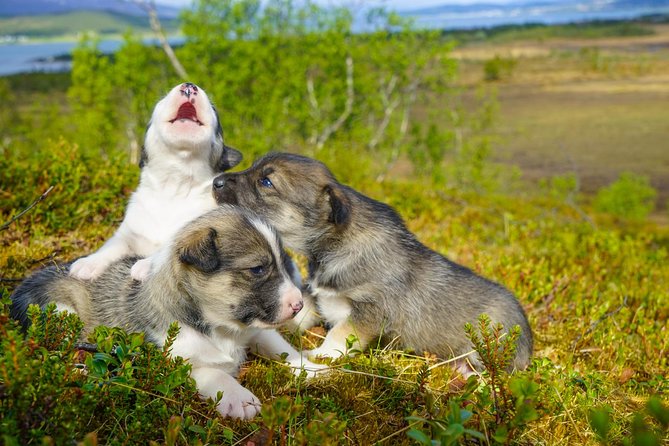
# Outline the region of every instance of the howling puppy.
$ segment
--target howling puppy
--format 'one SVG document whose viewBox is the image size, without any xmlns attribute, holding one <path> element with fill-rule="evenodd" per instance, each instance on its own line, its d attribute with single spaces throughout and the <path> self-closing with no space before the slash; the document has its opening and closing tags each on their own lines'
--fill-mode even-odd
<svg viewBox="0 0 669 446">
<path fill-rule="evenodd" d="M 260 411 L 260 401 L 234 379 L 247 347 L 264 356 L 287 361 L 298 375 L 303 368 L 312 375 L 324 366 L 308 362 L 272 328 L 292 318 L 303 306 L 301 291 L 291 282 L 286 265 L 291 265 L 274 230 L 253 214 L 230 206 L 220 206 L 189 223 L 170 241 L 166 242 L 154 257 L 152 274 L 143 282 L 133 280 L 128 273 L 136 258 L 127 257 L 112 263 L 96 280 L 84 281 L 68 276 L 68 264 L 44 268 L 26 279 L 12 294 L 11 316 L 27 325 L 27 310 L 30 303 L 43 307 L 53 301 L 59 309 L 77 313 L 84 323 L 84 336 L 100 325 L 121 327 L 129 332 L 144 332 L 147 340 L 160 346 L 164 344 L 170 324 L 176 320 L 181 328 L 170 353 L 189 359 L 199 392 L 205 397 L 216 398 L 217 392 L 224 392 L 217 408 L 222 415 L 239 418 L 252 418 Z"/>
<path fill-rule="evenodd" d="M 315 297 L 318 311 L 332 327 L 320 347 L 312 351 L 311 355 L 337 357 L 346 351 L 348 335 L 354 334 L 360 343 L 355 346 L 362 349 L 373 339 L 382 334 L 420 352 L 428 351 L 442 358 L 456 357 L 471 351 L 472 347 L 464 332 L 465 323 L 476 323 L 478 316 L 486 312 L 495 323 L 500 322 L 507 330 L 519 324 L 521 333 L 512 367 L 521 370 L 528 365 L 532 351 L 532 335 L 525 313 L 513 294 L 501 286 L 474 273 L 421 244 L 407 228 L 398 213 L 390 207 L 337 182 L 326 166 L 315 160 L 292 154 L 270 154 L 254 162 L 252 167 L 242 172 L 221 174 L 214 182 L 214 193 L 219 203 L 233 203 L 249 208 L 268 220 L 278 231 L 287 247 L 306 255 L 309 262 L 308 290 Z M 467 361 L 459 360 L 455 366 L 465 375 L 481 369 L 480 359 L 471 354 Z M 316 321 L 307 313 L 302 323 L 305 329 Z M 303 312 L 314 311 L 306 305 Z"/>
<path fill-rule="evenodd" d="M 97 278 L 113 261 L 129 255 L 148 257 L 167 241 L 183 224 L 217 206 L 211 194 L 211 182 L 216 175 L 238 164 L 242 157 L 238 151 L 224 145 L 218 114 L 204 91 L 191 83 L 184 83 L 173 88 L 155 107 L 147 129 L 140 161 L 141 174 L 138 188 L 131 196 L 123 221 L 113 236 L 95 253 L 77 260 L 69 270 L 73 277 L 86 280 Z M 140 280 L 145 278 L 151 269 L 151 259 L 139 260 L 132 268 L 132 276 Z"/>
</svg>

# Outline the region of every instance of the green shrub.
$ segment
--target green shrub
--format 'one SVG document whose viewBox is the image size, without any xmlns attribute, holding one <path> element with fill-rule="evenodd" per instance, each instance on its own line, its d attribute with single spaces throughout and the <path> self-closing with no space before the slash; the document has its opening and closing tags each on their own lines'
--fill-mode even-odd
<svg viewBox="0 0 669 446">
<path fill-rule="evenodd" d="M 594 205 L 595 209 L 601 212 L 609 213 L 615 216 L 632 220 L 644 220 L 654 209 L 655 200 L 657 193 L 653 187 L 651 186 L 647 177 L 630 173 L 623 173 L 616 181 L 598 191 L 594 201 Z"/>
<path fill-rule="evenodd" d="M 488 59 L 484 64 L 484 79 L 487 81 L 497 81 L 510 78 L 517 64 L 517 60 L 513 58 L 508 58 L 495 55 L 492 59 Z"/>
<path fill-rule="evenodd" d="M 128 334 L 119 329 L 97 328 L 91 340 L 98 344 L 95 352 L 86 351 L 83 344 L 75 344 L 83 327 L 77 316 L 55 311 L 55 304 L 42 311 L 34 306 L 28 310 L 32 323 L 26 334 L 8 316 L 8 302 L 3 299 L 0 317 L 0 428 L 4 444 L 68 444 L 91 435 L 107 444 L 147 444 L 151 441 L 165 441 L 175 421 L 181 429 L 181 436 L 190 444 L 216 434 L 222 436 L 222 427 L 218 424 L 212 408 L 198 401 L 194 383 L 189 377 L 190 366 L 181 359 L 169 357 L 168 351 L 177 333 L 177 326 L 172 327 L 165 347 L 161 349 L 144 342 L 143 334 Z M 161 431 L 161 426 L 167 427 L 165 437 Z M 179 413 L 178 421 L 171 417 Z"/>
</svg>

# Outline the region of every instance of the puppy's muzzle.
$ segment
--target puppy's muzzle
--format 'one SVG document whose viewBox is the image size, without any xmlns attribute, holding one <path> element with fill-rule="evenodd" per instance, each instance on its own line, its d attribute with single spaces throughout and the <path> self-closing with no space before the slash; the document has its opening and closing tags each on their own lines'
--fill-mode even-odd
<svg viewBox="0 0 669 446">
<path fill-rule="evenodd" d="M 220 175 L 214 179 L 213 184 L 214 189 L 219 190 L 224 188 L 225 187 L 226 181 L 223 175 Z"/>
<path fill-rule="evenodd" d="M 303 301 L 301 301 L 294 303 L 290 304 L 290 306 L 293 312 L 293 316 L 295 316 L 303 307 L 304 306 Z"/>
<path fill-rule="evenodd" d="M 218 204 L 228 203 L 229 204 L 238 204 L 237 196 L 233 189 L 236 182 L 236 180 L 232 177 L 221 174 L 213 180 L 212 189 L 213 195 Z"/>
</svg>

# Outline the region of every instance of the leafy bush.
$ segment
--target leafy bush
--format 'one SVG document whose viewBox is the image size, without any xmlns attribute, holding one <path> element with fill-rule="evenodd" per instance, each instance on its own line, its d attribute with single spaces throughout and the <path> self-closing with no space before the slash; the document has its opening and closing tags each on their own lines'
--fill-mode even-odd
<svg viewBox="0 0 669 446">
<path fill-rule="evenodd" d="M 497 81 L 510 78 L 518 62 L 513 58 L 507 58 L 496 55 L 492 59 L 488 59 L 484 64 L 484 79 L 487 81 Z"/>
<path fill-rule="evenodd" d="M 595 208 L 599 211 L 609 213 L 615 216 L 632 220 L 644 220 L 654 208 L 656 193 L 655 189 L 650 185 L 647 177 L 638 175 L 631 173 L 622 173 L 618 179 L 606 187 L 599 190 L 595 198 L 594 203 Z"/>
<path fill-rule="evenodd" d="M 119 329 L 97 328 L 91 340 L 96 342 L 96 352 L 88 352 L 82 344 L 76 344 L 83 327 L 77 316 L 55 312 L 55 305 L 51 305 L 43 312 L 32 306 L 28 312 L 33 323 L 25 335 L 8 316 L 8 302 L 4 300 L 0 319 L 0 375 L 2 380 L 0 406 L 1 419 L 0 423 L 4 444 L 64 444 L 89 437 L 104 439 L 105 444 L 122 443 L 147 444 L 149 440 L 162 441 L 161 425 L 173 430 L 175 421 L 184 430 L 180 435 L 188 442 L 201 441 L 214 434 L 221 434 L 222 428 L 217 422 L 214 408 L 197 401 L 194 383 L 189 377 L 190 366 L 178 358 L 170 358 L 168 351 L 177 333 L 177 326 L 172 327 L 168 341 L 163 349 L 144 343 L 143 334 L 127 334 Z M 171 417 L 180 414 L 178 421 Z"/>
</svg>

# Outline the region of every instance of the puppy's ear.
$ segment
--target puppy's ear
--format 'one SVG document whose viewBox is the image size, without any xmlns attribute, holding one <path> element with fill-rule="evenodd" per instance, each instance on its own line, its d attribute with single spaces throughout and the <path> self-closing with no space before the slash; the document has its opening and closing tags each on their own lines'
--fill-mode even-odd
<svg viewBox="0 0 669 446">
<path fill-rule="evenodd" d="M 219 159 L 213 161 L 213 166 L 216 172 L 222 172 L 230 169 L 240 163 L 242 159 L 242 154 L 237 150 L 228 146 L 223 143 L 223 131 L 220 120 L 219 114 L 216 108 L 212 104 L 212 108 L 216 117 L 217 126 L 216 129 L 216 139 L 222 146 L 221 155 Z"/>
<path fill-rule="evenodd" d="M 350 218 L 350 213 L 351 209 L 350 202 L 344 190 L 338 185 L 332 184 L 325 186 L 324 190 L 330 211 L 328 221 L 338 226 L 342 226 L 347 224 Z"/>
<path fill-rule="evenodd" d="M 216 271 L 220 265 L 220 260 L 216 243 L 217 231 L 213 228 L 204 228 L 191 234 L 182 241 L 182 245 L 178 248 L 179 260 L 185 264 L 192 266 L 204 272 L 209 273 Z"/>
<path fill-rule="evenodd" d="M 140 169 L 144 167 L 148 162 L 148 154 L 146 149 L 144 145 L 142 145 L 141 152 L 140 151 L 139 165 Z"/>
<path fill-rule="evenodd" d="M 228 170 L 240 163 L 242 159 L 242 154 L 237 150 L 223 144 L 222 152 L 220 158 L 216 164 L 216 171 L 220 172 Z"/>
</svg>

